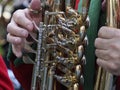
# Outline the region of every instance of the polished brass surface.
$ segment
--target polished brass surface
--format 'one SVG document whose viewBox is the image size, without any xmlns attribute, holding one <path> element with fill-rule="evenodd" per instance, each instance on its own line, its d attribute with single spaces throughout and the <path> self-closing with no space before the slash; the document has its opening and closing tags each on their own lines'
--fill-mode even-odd
<svg viewBox="0 0 120 90">
<path fill-rule="evenodd" d="M 41 10 L 42 16 L 42 20 L 39 25 L 39 27 L 35 24 L 34 20 L 33 23 L 37 30 L 38 33 L 37 40 L 34 34 L 30 33 L 30 35 L 34 41 L 35 42 L 30 42 L 32 43 L 37 42 L 37 49 L 36 51 L 32 48 L 26 45 L 28 48 L 26 49 L 30 52 L 35 53 L 36 57 L 35 61 L 32 62 L 32 58 L 31 60 L 28 55 L 24 56 L 25 60 L 29 58 L 29 62 L 34 64 L 33 73 L 32 79 L 31 90 L 58 90 L 57 86 L 59 83 L 62 87 L 67 88 L 64 90 L 79 90 L 79 86 L 84 83 L 83 70 L 83 66 L 85 65 L 86 61 L 84 53 L 85 48 L 86 44 L 86 31 L 89 26 L 87 26 L 88 20 L 88 12 L 90 0 L 83 0 L 82 5 L 82 9 L 85 9 L 80 13 L 74 9 L 76 0 L 41 0 L 42 12 Z"/>
</svg>

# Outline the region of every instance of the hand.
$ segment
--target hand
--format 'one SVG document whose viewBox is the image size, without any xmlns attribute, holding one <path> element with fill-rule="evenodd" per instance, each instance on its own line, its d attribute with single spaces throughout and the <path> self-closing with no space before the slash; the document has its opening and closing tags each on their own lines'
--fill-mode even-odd
<svg viewBox="0 0 120 90">
<path fill-rule="evenodd" d="M 31 33 L 34 29 L 34 26 L 32 22 L 33 21 L 37 22 L 35 23 L 38 24 L 41 18 L 40 19 L 41 15 L 42 14 L 39 14 L 31 13 L 29 9 L 28 8 L 23 10 L 18 10 L 14 13 L 10 22 L 7 27 L 8 34 L 7 35 L 7 41 L 11 43 L 12 44 L 12 48 L 13 52 L 17 57 L 21 57 L 22 55 L 22 50 L 24 47 L 24 43 L 26 42 L 24 42 L 27 37 L 28 37 L 30 31 Z M 40 10 L 41 6 L 40 5 L 40 0 L 32 0 L 30 4 L 30 8 L 37 11 Z"/>
<path fill-rule="evenodd" d="M 120 29 L 113 28 L 107 27 L 104 27 L 100 28 L 100 29 L 98 33 L 98 38 L 96 38 L 95 43 L 96 50 L 95 53 L 97 57 L 97 64 L 102 67 L 109 72 L 116 75 L 120 75 Z"/>
</svg>

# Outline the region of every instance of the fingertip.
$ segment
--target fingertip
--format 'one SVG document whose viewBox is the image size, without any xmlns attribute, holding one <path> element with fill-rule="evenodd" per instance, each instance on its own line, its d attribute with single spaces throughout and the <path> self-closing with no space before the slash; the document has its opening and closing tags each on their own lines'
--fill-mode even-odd
<svg viewBox="0 0 120 90">
<path fill-rule="evenodd" d="M 32 0 L 30 4 L 30 7 L 34 10 L 40 10 L 41 5 L 40 0 Z"/>
<path fill-rule="evenodd" d="M 22 52 L 17 50 L 17 52 L 15 51 L 13 51 L 14 55 L 18 58 L 22 57 Z"/>
<path fill-rule="evenodd" d="M 94 42 L 94 45 L 96 49 L 97 39 L 97 37 Z"/>
<path fill-rule="evenodd" d="M 22 52 L 17 52 L 16 55 L 17 59 L 18 58 L 22 57 Z"/>
<path fill-rule="evenodd" d="M 15 56 L 18 58 L 22 57 L 22 52 L 20 47 L 15 45 L 12 45 L 12 50 Z"/>
<path fill-rule="evenodd" d="M 103 67 L 105 63 L 105 61 L 99 58 L 98 58 L 96 62 L 99 66 Z"/>
<path fill-rule="evenodd" d="M 6 30 L 7 28 L 7 31 L 8 33 L 11 25 L 11 21 L 10 23 L 8 23 Z"/>
<path fill-rule="evenodd" d="M 98 37 L 100 37 L 106 39 L 111 39 L 115 37 L 120 37 L 120 30 L 116 28 L 106 26 L 102 26 L 104 27 L 101 27 L 98 33 Z"/>
<path fill-rule="evenodd" d="M 98 49 L 96 49 L 95 52 L 96 58 L 98 55 Z"/>
<path fill-rule="evenodd" d="M 106 26 L 102 26 L 99 30 L 98 35 L 100 38 L 102 36 L 103 30 L 106 30 Z"/>
<path fill-rule="evenodd" d="M 99 48 L 100 43 L 101 39 L 102 38 L 96 38 L 94 44 L 94 45 L 96 49 Z"/>
<path fill-rule="evenodd" d="M 96 62 L 100 67 L 100 59 L 97 59 Z"/>
<path fill-rule="evenodd" d="M 100 66 L 106 70 L 108 69 L 109 64 L 106 60 L 99 58 L 98 57 L 96 64 L 97 62 L 98 66 Z"/>
</svg>

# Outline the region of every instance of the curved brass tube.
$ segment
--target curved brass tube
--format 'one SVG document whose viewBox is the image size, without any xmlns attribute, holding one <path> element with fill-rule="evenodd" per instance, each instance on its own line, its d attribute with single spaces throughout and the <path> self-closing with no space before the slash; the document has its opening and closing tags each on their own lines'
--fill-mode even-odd
<svg viewBox="0 0 120 90">
<path fill-rule="evenodd" d="M 82 4 L 83 12 L 79 13 L 74 9 L 74 5 L 76 0 L 41 0 L 42 4 L 42 9 L 43 19 L 38 28 L 35 24 L 38 34 L 38 38 L 36 41 L 34 37 L 33 38 L 37 43 L 37 49 L 36 58 L 34 62 L 33 74 L 32 79 L 31 90 L 58 90 L 57 86 L 59 82 L 59 84 L 63 87 L 67 89 L 64 90 L 79 90 L 79 86 L 84 83 L 83 72 L 83 66 L 85 63 L 85 57 L 84 53 L 86 36 L 86 30 L 88 27 L 86 22 L 89 22 L 85 19 L 87 19 L 89 6 L 90 0 L 83 0 Z M 34 51 L 33 49 L 30 50 Z"/>
</svg>

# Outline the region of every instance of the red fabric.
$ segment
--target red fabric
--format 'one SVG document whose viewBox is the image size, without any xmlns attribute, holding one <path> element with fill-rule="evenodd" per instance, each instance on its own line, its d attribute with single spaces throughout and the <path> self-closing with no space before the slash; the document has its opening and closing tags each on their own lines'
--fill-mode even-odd
<svg viewBox="0 0 120 90">
<path fill-rule="evenodd" d="M 116 90 L 120 90 L 120 76 L 117 77 L 116 86 Z"/>
<path fill-rule="evenodd" d="M 2 58 L 2 56 L 0 56 L 0 90 L 14 90 L 13 84 L 12 83 L 8 75 L 7 68 Z"/>
<path fill-rule="evenodd" d="M 32 71 L 32 65 L 30 65 L 24 64 L 18 67 L 15 67 L 12 61 L 10 64 L 13 71 L 16 77 L 21 84 L 24 89 L 25 90 L 30 90 L 31 83 Z M 59 85 L 58 84 L 58 88 L 57 86 L 58 90 L 67 90 L 65 89 Z M 81 85 L 79 90 L 83 90 Z"/>
<path fill-rule="evenodd" d="M 79 1 L 81 0 L 76 0 L 75 9 L 78 10 Z"/>
<path fill-rule="evenodd" d="M 11 68 L 12 69 L 14 74 L 15 74 L 15 76 L 17 79 L 21 84 L 24 89 L 25 90 L 30 90 L 31 82 L 32 73 L 32 69 L 33 65 L 29 64 L 23 64 L 17 67 L 16 68 L 11 60 L 10 64 Z"/>
</svg>

